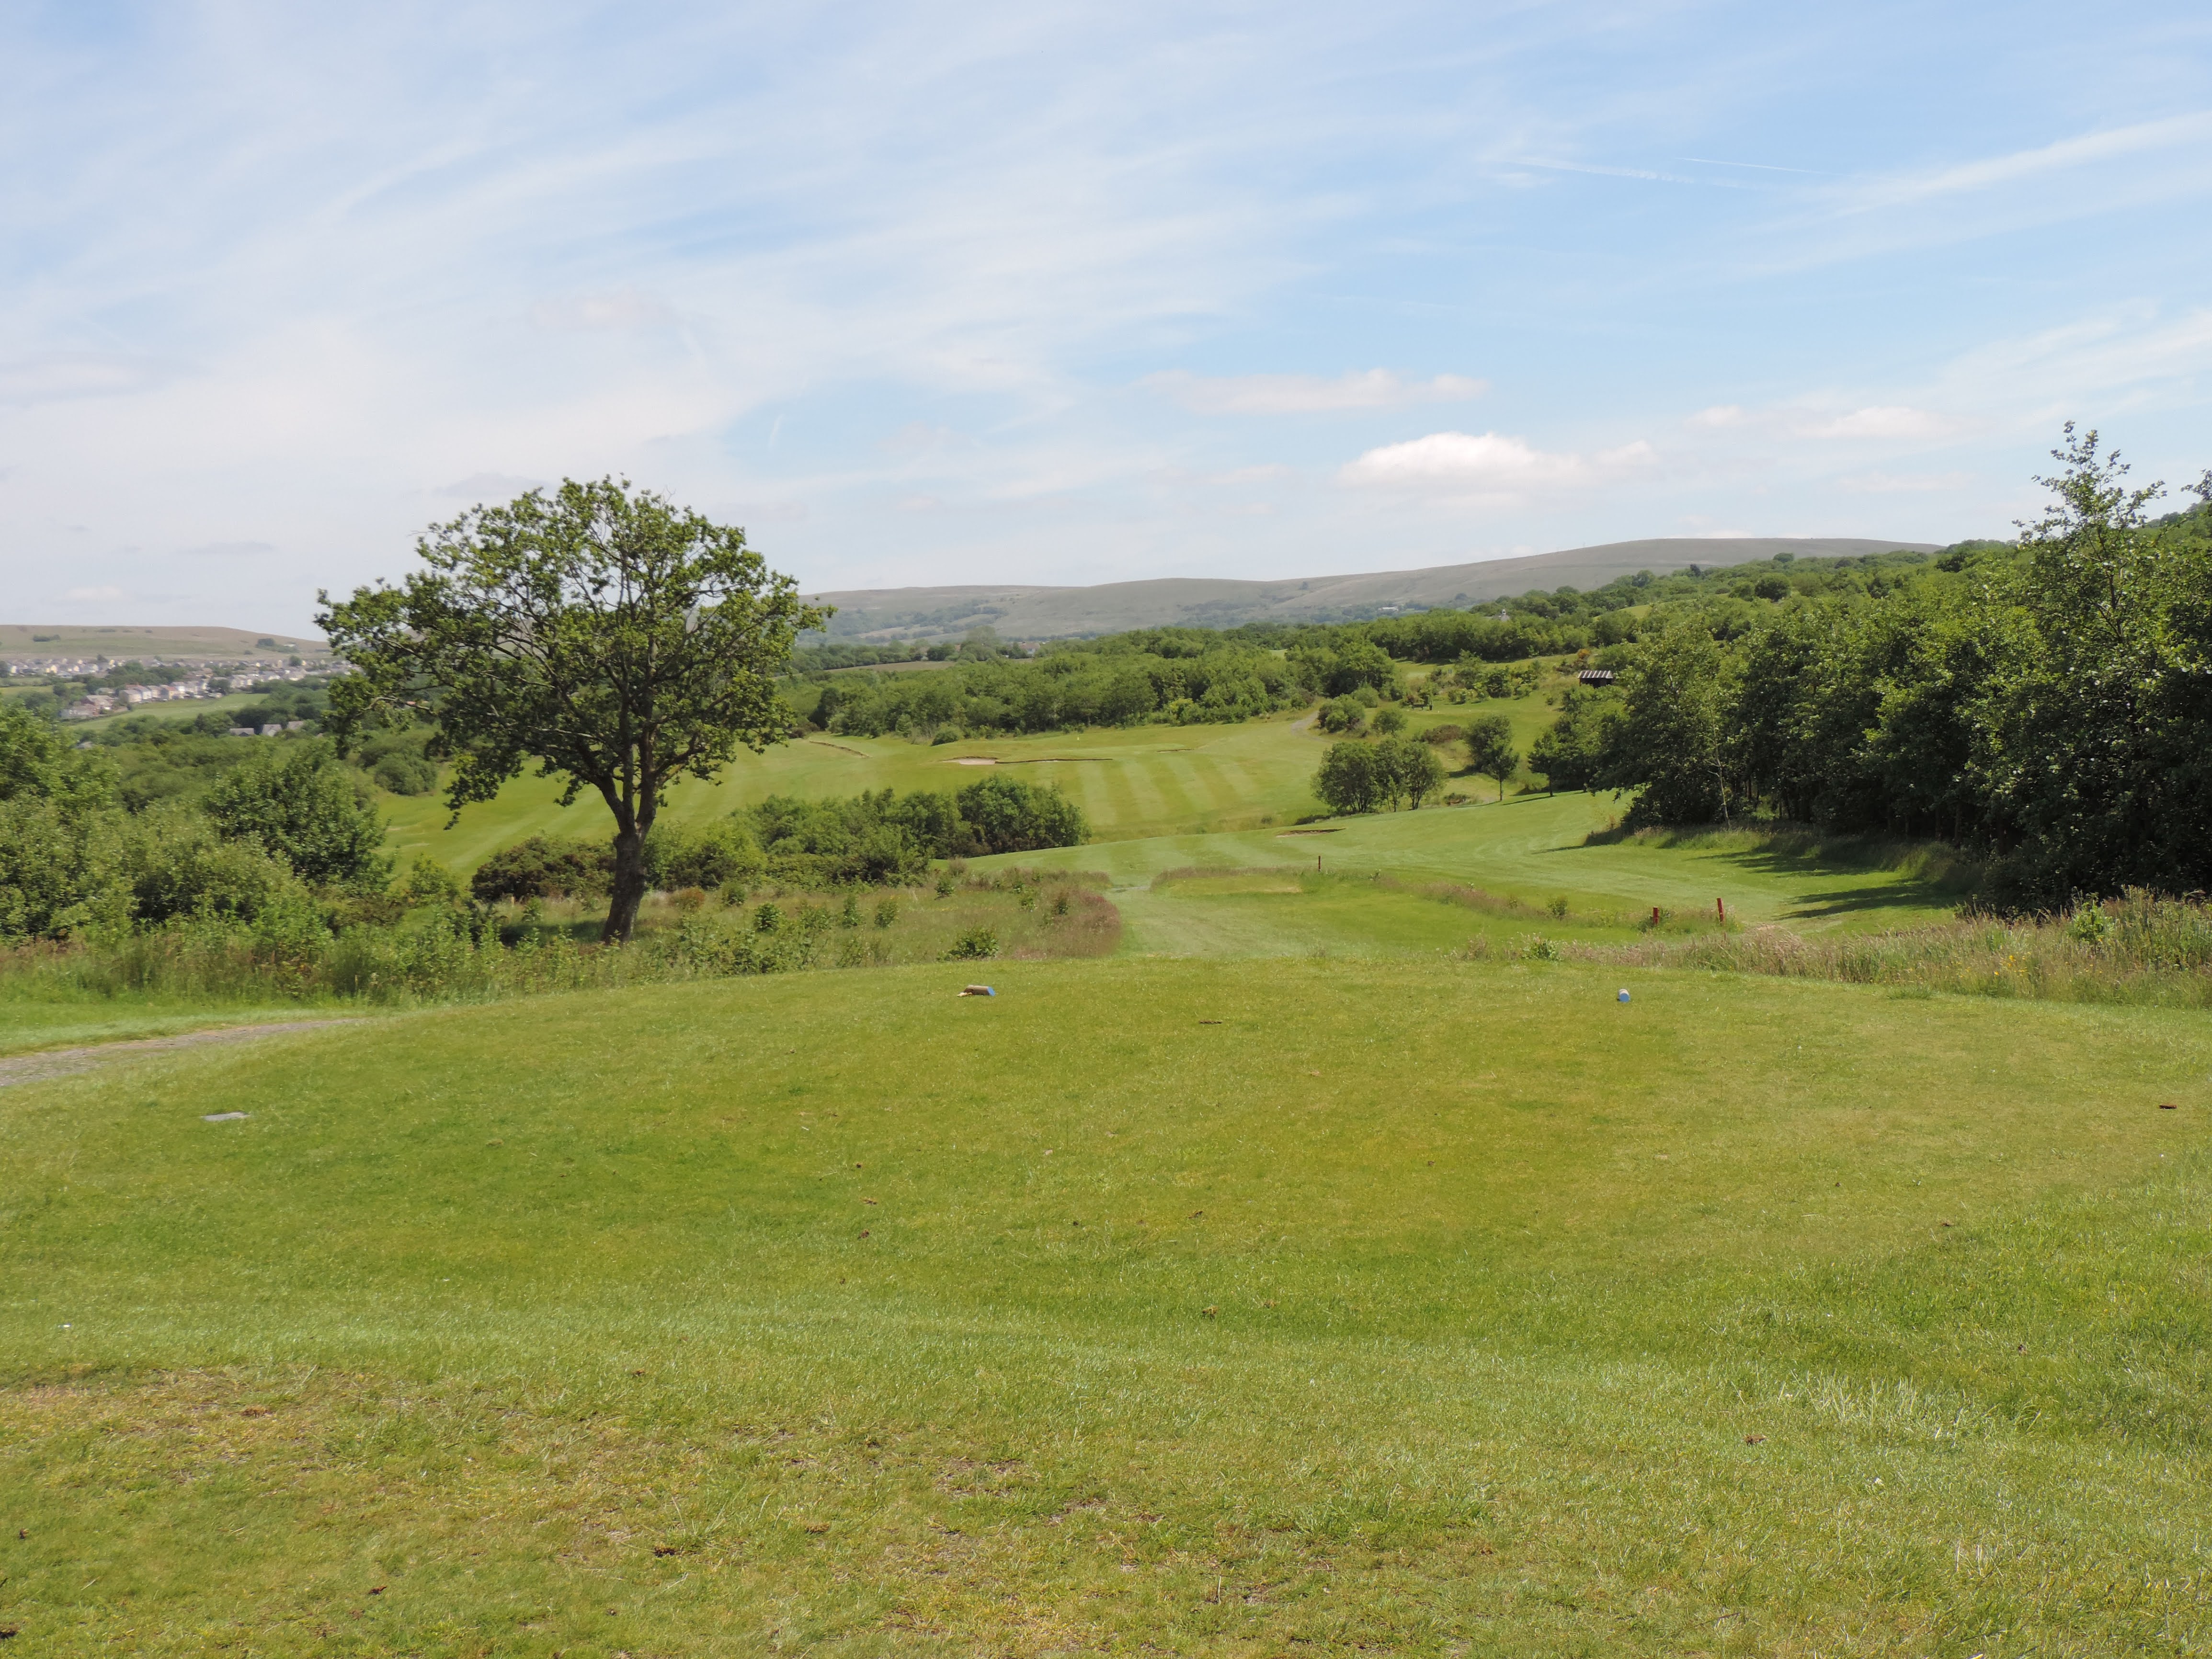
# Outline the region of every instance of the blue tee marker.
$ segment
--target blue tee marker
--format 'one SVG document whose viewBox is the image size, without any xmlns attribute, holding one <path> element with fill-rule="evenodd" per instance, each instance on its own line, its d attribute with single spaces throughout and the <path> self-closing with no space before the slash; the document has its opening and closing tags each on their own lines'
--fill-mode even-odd
<svg viewBox="0 0 2212 1659">
<path fill-rule="evenodd" d="M 1631 1002 L 1631 994 L 1628 989 L 1623 988 L 1619 992 L 1617 1000 L 1623 1005 Z"/>
</svg>

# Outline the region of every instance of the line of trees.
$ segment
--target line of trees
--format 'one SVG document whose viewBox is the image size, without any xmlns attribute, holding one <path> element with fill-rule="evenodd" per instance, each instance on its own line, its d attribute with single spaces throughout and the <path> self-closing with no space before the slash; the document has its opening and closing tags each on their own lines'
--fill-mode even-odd
<svg viewBox="0 0 2212 1659">
<path fill-rule="evenodd" d="M 1842 830 L 1940 836 L 1994 861 L 1984 893 L 1995 902 L 2040 907 L 2132 885 L 2172 892 L 2212 888 L 2212 472 L 2191 489 L 2203 500 L 2192 510 L 2150 518 L 2162 486 L 2131 487 L 2124 462 L 2069 423 L 2047 486 L 2051 502 L 2017 543 L 1954 549 L 1917 577 L 1871 592 L 1793 598 L 1747 629 L 1726 633 L 1694 606 L 1656 614 L 1624 662 L 1615 691 L 1567 694 L 1559 718 L 1530 756 L 1554 785 L 1632 790 L 1632 823 L 1705 823 L 1765 813 Z"/>
</svg>

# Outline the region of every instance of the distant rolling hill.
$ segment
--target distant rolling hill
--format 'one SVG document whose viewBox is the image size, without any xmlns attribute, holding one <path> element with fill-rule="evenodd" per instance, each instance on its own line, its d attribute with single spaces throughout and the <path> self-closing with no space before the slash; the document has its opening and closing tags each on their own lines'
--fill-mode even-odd
<svg viewBox="0 0 2212 1659">
<path fill-rule="evenodd" d="M 1419 569 L 1269 581 L 1170 578 L 1084 586 L 958 586 L 827 592 L 808 597 L 839 607 L 828 631 L 832 638 L 884 641 L 954 635 L 987 624 L 1008 639 L 1050 639 L 1165 625 L 1228 627 L 1258 620 L 1316 622 L 1362 619 L 1394 605 L 1437 606 L 1477 603 L 1565 585 L 1589 590 L 1643 569 L 1662 575 L 1695 564 L 1708 569 L 1769 559 L 1784 551 L 1800 558 L 1841 557 L 1895 550 L 1932 551 L 1937 544 L 1840 538 L 1649 538 L 1532 556 Z"/>
<path fill-rule="evenodd" d="M 202 660 L 248 660 L 297 653 L 306 659 L 327 657 L 330 647 L 321 638 L 261 634 L 228 628 L 0 624 L 0 659 L 105 657 L 118 662 L 132 659 Z"/>
</svg>

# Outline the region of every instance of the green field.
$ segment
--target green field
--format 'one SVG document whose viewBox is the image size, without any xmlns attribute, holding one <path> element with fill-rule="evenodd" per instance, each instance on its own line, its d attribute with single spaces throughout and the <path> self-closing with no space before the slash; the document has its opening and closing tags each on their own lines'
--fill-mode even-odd
<svg viewBox="0 0 2212 1659">
<path fill-rule="evenodd" d="M 1323 821 L 1310 781 L 1328 741 L 1307 721 L 1276 719 L 1224 726 L 1148 727 L 923 746 L 896 739 L 811 737 L 738 761 L 715 783 L 680 786 L 665 810 L 673 823 L 702 822 L 773 793 L 832 798 L 874 788 L 953 790 L 987 773 L 986 762 L 1017 768 L 1022 778 L 1060 785 L 1082 806 L 1097 837 L 1091 845 L 995 860 L 1108 873 L 1131 923 L 1127 950 L 1273 951 L 1342 943 L 1346 930 L 1324 921 L 1310 929 L 1288 914 L 1308 907 L 1280 904 L 1203 905 L 1182 925 L 1180 895 L 1151 891 L 1155 877 L 1182 867 L 1279 866 L 1368 875 L 1379 871 L 1405 881 L 1467 883 L 1540 908 L 1563 896 L 1579 915 L 1629 919 L 1656 905 L 1683 915 L 1711 914 L 1717 900 L 1729 919 L 1809 927 L 1865 927 L 1906 924 L 1948 912 L 1956 898 L 1898 871 L 1777 852 L 1752 836 L 1692 851 L 1589 839 L 1618 820 L 1621 805 L 1608 794 L 1514 795 L 1499 805 L 1487 780 L 1455 779 L 1452 788 L 1475 798 L 1468 805 Z M 605 807 L 589 797 L 563 810 L 552 781 L 527 778 L 509 785 L 496 801 L 465 809 L 452 830 L 440 798 L 384 799 L 394 848 L 404 857 L 419 851 L 465 873 L 499 848 L 532 834 L 599 836 L 611 833 Z M 1523 750 L 1551 714 L 1541 697 L 1414 712 L 1413 731 L 1493 709 L 1509 713 Z M 1407 938 L 1446 944 L 1453 928 L 1426 915 Z M 1228 908 L 1265 913 L 1261 926 L 1218 927 L 1213 916 Z"/>
<path fill-rule="evenodd" d="M 1626 1006 L 1593 969 L 1434 963 L 1127 961 L 991 966 L 996 1000 L 956 1000 L 959 965 L 719 982 L 387 1018 L 5 1089 L 7 1291 L 0 1303 L 0 1616 L 34 1652 L 530 1654 L 1298 1652 L 2005 1654 L 2190 1653 L 2212 1639 L 2204 1532 L 2210 1033 L 2198 1018 L 1645 971 Z"/>
</svg>

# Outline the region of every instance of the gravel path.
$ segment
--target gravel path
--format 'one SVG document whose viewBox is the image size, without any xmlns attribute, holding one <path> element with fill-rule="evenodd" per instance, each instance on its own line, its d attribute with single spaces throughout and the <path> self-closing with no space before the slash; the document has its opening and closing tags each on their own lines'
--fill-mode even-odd
<svg viewBox="0 0 2212 1659">
<path fill-rule="evenodd" d="M 90 1070 L 105 1064 L 144 1054 L 248 1040 L 276 1034 L 354 1023 L 342 1018 L 266 1023 L 206 1030 L 161 1037 L 117 1042 L 89 1047 L 42 1052 L 0 1059 L 0 1087 Z"/>
</svg>

